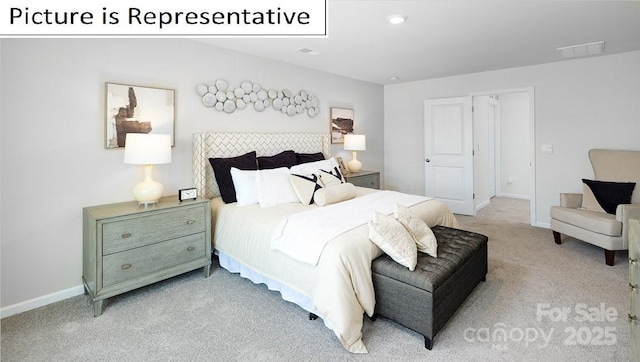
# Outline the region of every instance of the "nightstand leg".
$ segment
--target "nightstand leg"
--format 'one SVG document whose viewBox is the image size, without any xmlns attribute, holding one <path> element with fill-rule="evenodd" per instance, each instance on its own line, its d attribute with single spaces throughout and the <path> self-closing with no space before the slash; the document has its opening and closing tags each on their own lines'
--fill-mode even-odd
<svg viewBox="0 0 640 362">
<path fill-rule="evenodd" d="M 205 278 L 208 278 L 210 275 L 210 265 L 207 265 L 203 267 L 204 275 Z"/>
<path fill-rule="evenodd" d="M 93 302 L 94 306 L 94 317 L 98 317 L 102 314 L 103 302 L 105 300 L 101 299 Z"/>
</svg>

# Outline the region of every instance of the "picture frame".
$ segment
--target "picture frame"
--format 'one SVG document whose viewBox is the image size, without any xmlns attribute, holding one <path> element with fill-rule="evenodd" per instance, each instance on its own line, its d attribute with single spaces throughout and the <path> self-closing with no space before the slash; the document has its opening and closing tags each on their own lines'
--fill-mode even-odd
<svg viewBox="0 0 640 362">
<path fill-rule="evenodd" d="M 105 82 L 105 149 L 115 149 L 125 147 L 126 133 L 171 134 L 171 145 L 175 147 L 175 90 L 171 89 L 133 85 Z"/>
<path fill-rule="evenodd" d="M 338 163 L 340 171 L 343 175 L 347 175 L 350 172 L 343 160 L 342 157 L 336 157 L 336 160 Z"/>
<path fill-rule="evenodd" d="M 351 109 L 332 107 L 330 110 L 330 122 L 331 144 L 344 144 L 344 135 L 350 133 L 354 133 L 354 111 L 355 110 Z"/>
</svg>

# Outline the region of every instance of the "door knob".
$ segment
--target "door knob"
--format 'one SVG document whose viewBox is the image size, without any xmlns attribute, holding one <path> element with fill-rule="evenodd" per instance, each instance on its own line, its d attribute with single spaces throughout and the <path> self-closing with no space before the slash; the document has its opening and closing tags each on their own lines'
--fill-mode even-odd
<svg viewBox="0 0 640 362">
<path fill-rule="evenodd" d="M 426 161 L 425 162 L 429 163 L 430 161 L 430 159 L 428 158 L 424 160 Z"/>
</svg>

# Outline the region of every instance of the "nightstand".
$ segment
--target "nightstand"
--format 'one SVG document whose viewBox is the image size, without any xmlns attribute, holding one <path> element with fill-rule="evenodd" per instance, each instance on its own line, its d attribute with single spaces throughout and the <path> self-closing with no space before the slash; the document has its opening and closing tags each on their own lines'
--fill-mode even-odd
<svg viewBox="0 0 640 362">
<path fill-rule="evenodd" d="M 206 199 L 179 202 L 177 196 L 169 196 L 160 199 L 156 205 L 149 207 L 139 206 L 136 201 L 83 208 L 83 282 L 87 293 L 91 296 L 94 306 L 94 317 L 101 315 L 103 301 L 108 298 L 147 285 L 202 267 L 206 279 L 209 275 L 211 263 L 211 216 L 210 201 Z"/>
<path fill-rule="evenodd" d="M 376 171 L 366 171 L 363 170 L 355 172 L 350 172 L 347 174 L 343 175 L 346 181 L 355 185 L 358 186 L 376 189 L 380 189 L 380 172 Z"/>
</svg>

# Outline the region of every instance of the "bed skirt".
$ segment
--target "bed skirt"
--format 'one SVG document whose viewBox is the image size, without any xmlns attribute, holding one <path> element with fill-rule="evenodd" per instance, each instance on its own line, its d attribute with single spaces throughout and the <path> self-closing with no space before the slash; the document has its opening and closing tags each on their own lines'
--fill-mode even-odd
<svg viewBox="0 0 640 362">
<path fill-rule="evenodd" d="M 218 257 L 220 266 L 232 273 L 240 274 L 241 277 L 251 280 L 254 284 L 265 284 L 269 290 L 278 291 L 284 300 L 295 304 L 309 312 L 317 314 L 310 297 L 279 282 L 264 276 L 258 273 L 224 253 L 217 250 L 213 250 Z"/>
</svg>

